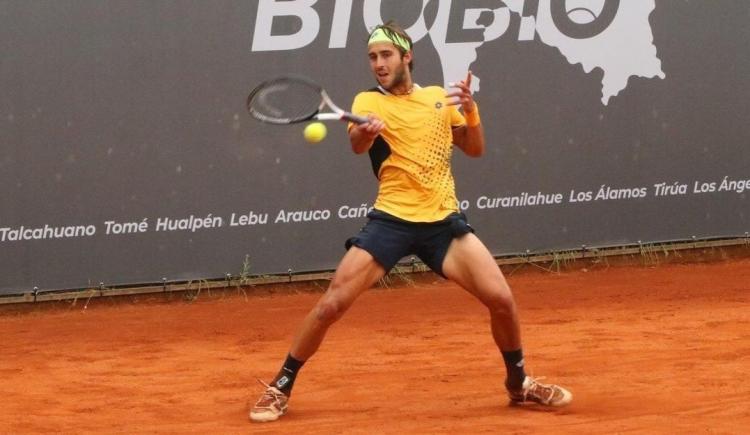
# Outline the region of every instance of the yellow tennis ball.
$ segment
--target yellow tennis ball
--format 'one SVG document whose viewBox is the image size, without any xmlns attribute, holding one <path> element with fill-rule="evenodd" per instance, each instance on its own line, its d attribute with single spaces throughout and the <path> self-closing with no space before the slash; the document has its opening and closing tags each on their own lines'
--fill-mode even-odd
<svg viewBox="0 0 750 435">
<path fill-rule="evenodd" d="M 321 141 L 326 137 L 327 133 L 327 128 L 323 123 L 319 122 L 314 122 L 307 125 L 304 130 L 304 137 L 308 142 L 313 143 L 317 143 Z"/>
</svg>

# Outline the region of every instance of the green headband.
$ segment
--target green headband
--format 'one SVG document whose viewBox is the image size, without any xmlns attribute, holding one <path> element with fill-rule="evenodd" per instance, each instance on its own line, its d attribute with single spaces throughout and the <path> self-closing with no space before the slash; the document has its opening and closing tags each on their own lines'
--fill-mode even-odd
<svg viewBox="0 0 750 435">
<path fill-rule="evenodd" d="M 371 35 L 368 41 L 368 45 L 375 43 L 381 43 L 385 42 L 390 43 L 406 51 L 407 52 L 411 50 L 408 40 L 394 33 L 389 37 L 387 33 L 381 28 L 377 28 Z"/>
</svg>

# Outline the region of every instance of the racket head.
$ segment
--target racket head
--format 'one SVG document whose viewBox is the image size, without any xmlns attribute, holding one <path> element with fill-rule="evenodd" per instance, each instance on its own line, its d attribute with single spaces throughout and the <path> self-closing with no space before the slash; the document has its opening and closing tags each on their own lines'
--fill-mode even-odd
<svg viewBox="0 0 750 435">
<path fill-rule="evenodd" d="M 315 118 L 325 104 L 322 87 L 313 81 L 303 76 L 293 75 L 286 75 L 277 77 L 263 82 L 256 87 L 249 95 L 247 99 L 247 110 L 255 118 L 263 122 L 275 124 L 289 124 L 308 121 Z"/>
</svg>

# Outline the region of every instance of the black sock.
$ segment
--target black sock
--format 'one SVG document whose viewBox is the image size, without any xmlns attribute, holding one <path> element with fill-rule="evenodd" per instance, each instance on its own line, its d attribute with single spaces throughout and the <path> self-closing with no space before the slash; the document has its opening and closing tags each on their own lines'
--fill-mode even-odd
<svg viewBox="0 0 750 435">
<path fill-rule="evenodd" d="M 526 375 L 524 368 L 524 361 L 522 349 L 511 351 L 501 351 L 505 363 L 507 375 L 506 386 L 509 390 L 520 390 Z"/>
<path fill-rule="evenodd" d="M 289 353 L 285 362 L 281 369 L 274 379 L 271 385 L 278 389 L 288 397 L 290 396 L 292 388 L 298 372 L 302 367 L 305 361 L 300 361 L 296 359 Z"/>
</svg>

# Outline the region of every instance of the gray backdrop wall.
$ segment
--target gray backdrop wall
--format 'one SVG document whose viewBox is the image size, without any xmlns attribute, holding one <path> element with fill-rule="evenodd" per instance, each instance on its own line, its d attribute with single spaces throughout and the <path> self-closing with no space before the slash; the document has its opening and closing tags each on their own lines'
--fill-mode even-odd
<svg viewBox="0 0 750 435">
<path fill-rule="evenodd" d="M 346 107 L 357 92 L 374 85 L 366 60 L 365 40 L 369 27 L 392 17 L 408 28 L 415 40 L 416 80 L 422 84 L 442 84 L 461 79 L 469 68 L 479 77 L 477 93 L 489 147 L 483 159 L 454 156 L 458 193 L 471 222 L 495 255 L 683 239 L 742 235 L 749 230 L 747 194 L 750 189 L 749 25 L 750 5 L 747 1 L 627 0 L 409 0 L 178 1 L 174 0 L 0 0 L 0 294 L 23 293 L 37 285 L 42 291 L 104 284 L 118 285 L 238 275 L 247 257 L 252 274 L 332 269 L 343 252 L 343 242 L 364 223 L 363 212 L 373 202 L 377 187 L 367 157 L 351 154 L 343 124 L 330 124 L 327 140 L 313 147 L 303 143 L 301 126 L 280 127 L 257 124 L 244 111 L 247 92 L 264 78 L 293 71 L 318 79 Z"/>
</svg>

